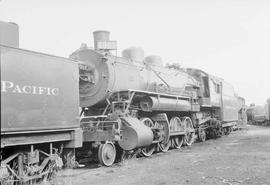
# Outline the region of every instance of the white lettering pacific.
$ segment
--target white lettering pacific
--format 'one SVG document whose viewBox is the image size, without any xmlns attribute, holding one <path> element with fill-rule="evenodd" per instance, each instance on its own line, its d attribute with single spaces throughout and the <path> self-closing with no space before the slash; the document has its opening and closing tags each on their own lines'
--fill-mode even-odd
<svg viewBox="0 0 270 185">
<path fill-rule="evenodd" d="M 24 85 L 14 84 L 13 82 L 9 81 L 2 81 L 1 79 L 1 92 L 25 94 L 31 94 L 42 95 L 46 95 L 51 96 L 49 95 L 58 96 L 59 94 L 59 88 L 44 87 L 40 86 Z"/>
</svg>

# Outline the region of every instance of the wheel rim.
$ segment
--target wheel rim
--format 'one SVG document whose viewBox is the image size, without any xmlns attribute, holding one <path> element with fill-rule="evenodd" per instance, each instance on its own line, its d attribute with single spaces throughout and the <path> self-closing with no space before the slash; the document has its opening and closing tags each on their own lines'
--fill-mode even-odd
<svg viewBox="0 0 270 185">
<path fill-rule="evenodd" d="M 193 143 L 194 134 L 194 130 L 193 126 L 192 121 L 189 117 L 185 117 L 183 122 L 185 126 L 186 130 L 185 137 L 185 141 L 186 145 L 191 146 Z"/>
<path fill-rule="evenodd" d="M 169 122 L 165 121 L 167 122 L 155 122 L 155 128 L 158 128 L 160 132 L 159 133 L 159 142 L 165 143 L 169 142 L 170 136 L 170 127 Z"/>
<path fill-rule="evenodd" d="M 153 153 L 155 150 L 155 146 L 153 143 L 152 145 L 145 147 L 143 147 L 141 151 L 142 155 L 146 157 L 150 157 Z"/>
<path fill-rule="evenodd" d="M 174 117 L 170 119 L 170 130 L 171 132 L 184 131 L 184 126 L 182 122 L 179 117 Z"/>
<path fill-rule="evenodd" d="M 170 120 L 170 128 L 172 132 L 176 132 L 183 131 L 185 130 L 185 126 L 179 117 L 172 117 Z M 183 143 L 183 136 L 176 136 L 172 138 L 174 148 L 179 149 L 180 149 Z"/>
<path fill-rule="evenodd" d="M 187 145 L 187 146 L 191 146 L 193 142 L 192 140 L 193 136 L 193 133 L 187 132 L 185 136 L 185 141 Z"/>
<path fill-rule="evenodd" d="M 145 117 L 147 118 L 144 118 L 140 119 L 141 123 L 142 121 L 144 125 L 149 127 L 152 128 L 154 127 L 154 125 L 153 121 L 149 118 Z"/>
<path fill-rule="evenodd" d="M 152 144 L 149 146 L 143 147 L 141 151 L 142 155 L 146 157 L 148 157 L 152 155 L 155 150 L 155 146 L 156 145 Z M 149 128 L 153 128 L 154 126 L 154 125 L 153 121 L 149 118 L 145 117 L 147 118 L 142 118 L 141 121 L 142 121 L 144 125 L 148 126 Z"/>
<path fill-rule="evenodd" d="M 167 152 L 169 149 L 171 145 L 171 140 L 170 140 L 166 143 L 165 144 L 161 142 L 160 144 L 159 142 L 159 149 L 163 152 Z"/>
<path fill-rule="evenodd" d="M 114 162 L 116 157 L 116 150 L 114 144 L 112 142 L 108 142 L 104 144 L 102 144 L 99 146 L 98 155 L 99 162 L 103 165 L 107 166 L 111 166 Z"/>
<path fill-rule="evenodd" d="M 223 127 L 221 127 L 221 136 L 225 135 L 225 132 Z"/>
<path fill-rule="evenodd" d="M 173 138 L 174 143 L 174 147 L 177 149 L 180 149 L 183 143 L 183 136 L 177 136 Z"/>
<path fill-rule="evenodd" d="M 225 135 L 229 135 L 229 130 L 226 126 L 225 131 Z"/>
</svg>

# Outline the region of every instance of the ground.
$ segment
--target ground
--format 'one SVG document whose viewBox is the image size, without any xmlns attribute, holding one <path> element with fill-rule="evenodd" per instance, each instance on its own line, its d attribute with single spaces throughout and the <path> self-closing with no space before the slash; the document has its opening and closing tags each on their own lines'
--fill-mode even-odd
<svg viewBox="0 0 270 185">
<path fill-rule="evenodd" d="M 227 136 L 221 138 L 209 140 L 203 143 L 196 143 L 191 147 L 184 147 L 179 150 L 174 149 L 166 153 L 158 153 L 149 158 L 140 158 L 128 160 L 120 164 L 116 164 L 111 167 L 84 168 L 71 170 L 62 170 L 54 181 L 54 184 L 61 185 L 81 185 L 85 184 L 118 185 L 137 185 L 141 184 L 152 185 L 213 185 L 250 185 L 270 185 L 270 127 L 247 126 L 249 128 L 234 132 Z"/>
</svg>

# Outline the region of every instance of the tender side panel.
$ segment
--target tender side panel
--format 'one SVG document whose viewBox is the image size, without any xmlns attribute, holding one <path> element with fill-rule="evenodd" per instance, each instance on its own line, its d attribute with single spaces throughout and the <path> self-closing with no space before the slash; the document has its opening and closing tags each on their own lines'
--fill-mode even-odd
<svg viewBox="0 0 270 185">
<path fill-rule="evenodd" d="M 56 57 L 24 50 L 0 46 L 1 56 L 1 135 L 13 131 L 30 131 L 46 129 L 72 128 L 79 127 L 78 112 L 79 103 L 78 82 L 78 68 L 77 64 L 70 60 L 64 58 Z"/>
</svg>

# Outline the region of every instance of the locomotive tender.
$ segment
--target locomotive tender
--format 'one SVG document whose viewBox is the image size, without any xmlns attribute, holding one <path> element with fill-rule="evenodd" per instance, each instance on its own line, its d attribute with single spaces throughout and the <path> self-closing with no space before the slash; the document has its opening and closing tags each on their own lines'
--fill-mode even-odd
<svg viewBox="0 0 270 185">
<path fill-rule="evenodd" d="M 18 48 L 18 40 L 14 41 L 14 38 L 18 38 L 18 29 L 17 25 L 10 23 L 0 22 L 0 32 L 1 37 L 0 48 L 1 76 L 1 157 L 0 180 L 2 184 L 5 181 L 16 184 L 17 181 L 28 182 L 43 179 L 51 175 L 55 170 L 63 165 L 59 154 L 65 155 L 65 159 L 71 161 L 68 156 L 72 156 L 74 148 L 82 146 L 82 132 L 79 121 L 78 111 L 79 101 L 78 64 L 70 59 L 45 54 L 26 50 Z"/>
<path fill-rule="evenodd" d="M 190 145 L 197 139 L 203 141 L 207 138 L 216 137 L 225 134 L 229 134 L 233 126 L 238 122 L 240 106 L 239 102 L 240 98 L 235 94 L 233 87 L 221 79 L 198 69 L 170 69 L 163 66 L 160 56 L 149 56 L 144 58 L 142 49 L 136 48 L 130 48 L 123 51 L 123 57 L 118 57 L 111 54 L 116 48 L 116 41 L 109 41 L 109 31 L 94 31 L 95 48 L 90 48 L 84 45 L 66 58 L 20 49 L 17 41 L 13 39 L 18 37 L 18 27 L 13 24 L 0 22 L 1 30 L 0 35 L 1 89 L 1 159 L 0 180 L 20 181 L 27 182 L 47 178 L 58 168 L 62 166 L 62 158 L 66 164 L 74 162 L 74 148 L 80 148 L 78 152 L 83 151 L 97 155 L 99 162 L 104 165 L 109 166 L 113 164 L 117 155 L 124 157 L 139 154 L 145 156 L 149 156 L 155 151 L 167 152 L 169 148 L 180 148 L 183 144 Z M 1 32 L 6 29 L 13 31 Z"/>
<path fill-rule="evenodd" d="M 182 144 L 190 145 L 194 142 L 195 134 L 202 142 L 207 138 L 215 137 L 225 134 L 229 134 L 238 120 L 238 97 L 234 91 L 233 87 L 222 79 L 215 77 L 197 69 L 180 69 L 176 70 L 167 68 L 162 66 L 161 58 L 157 56 L 149 56 L 144 58 L 142 49 L 136 48 L 130 48 L 123 51 L 123 57 L 112 56 L 111 51 L 116 49 L 116 42 L 109 40 L 109 32 L 105 31 L 98 31 L 94 32 L 95 49 L 88 47 L 84 44 L 77 50 L 70 55 L 70 58 L 80 61 L 80 105 L 82 109 L 81 125 L 83 130 L 83 142 L 90 144 L 89 149 L 98 151 L 98 158 L 101 164 L 108 166 L 114 162 L 117 151 L 115 145 L 123 151 L 128 153 L 137 152 L 145 156 L 149 156 L 156 150 L 166 152 L 170 147 L 175 148 L 180 148 Z"/>
</svg>

